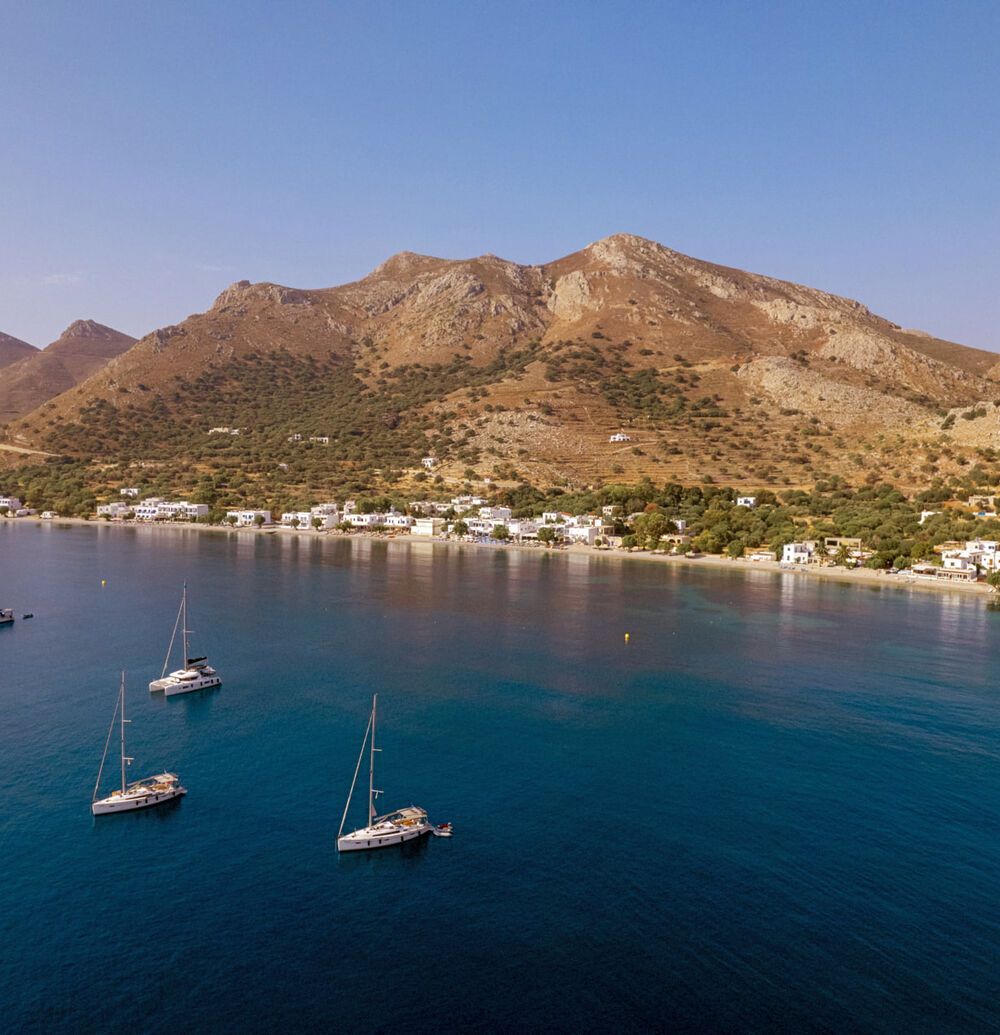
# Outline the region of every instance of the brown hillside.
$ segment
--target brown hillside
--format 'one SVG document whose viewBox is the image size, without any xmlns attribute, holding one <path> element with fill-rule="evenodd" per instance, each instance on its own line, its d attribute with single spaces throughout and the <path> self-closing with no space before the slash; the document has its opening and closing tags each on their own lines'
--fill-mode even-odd
<svg viewBox="0 0 1000 1035">
<path fill-rule="evenodd" d="M 0 423 L 10 421 L 22 416 L 57 395 L 80 383 L 100 369 L 110 360 L 131 348 L 136 339 L 91 320 L 77 320 L 68 327 L 57 340 L 41 351 L 28 346 L 31 351 L 24 357 L 4 368 L 0 376 Z"/>
<path fill-rule="evenodd" d="M 996 355 L 904 330 L 851 300 L 803 286 L 697 260 L 639 237 L 619 233 L 548 265 L 523 266 L 491 256 L 455 261 L 401 252 L 358 282 L 318 291 L 240 282 L 223 292 L 209 311 L 156 332 L 15 426 L 12 441 L 99 459 L 253 464 L 263 472 L 282 462 L 307 481 L 301 448 L 287 440 L 294 433 L 330 436 L 330 445 L 308 465 L 308 480 L 333 483 L 349 468 L 415 468 L 424 452 L 435 452 L 447 477 L 466 471 L 582 483 L 645 476 L 689 482 L 706 478 L 746 485 L 806 484 L 829 472 L 858 480 L 871 472 L 914 486 L 948 473 L 998 441 L 1000 378 Z M 208 442 L 207 431 L 216 424 L 246 428 L 238 442 Z M 630 434 L 628 443 L 608 442 L 619 428 Z"/>
<path fill-rule="evenodd" d="M 38 351 L 35 347 L 21 340 L 0 331 L 0 369 L 29 356 Z"/>
</svg>

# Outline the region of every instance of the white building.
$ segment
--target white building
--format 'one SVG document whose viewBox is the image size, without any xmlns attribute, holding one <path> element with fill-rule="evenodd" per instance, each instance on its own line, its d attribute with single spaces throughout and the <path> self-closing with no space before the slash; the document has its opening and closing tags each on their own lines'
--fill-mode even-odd
<svg viewBox="0 0 1000 1035">
<path fill-rule="evenodd" d="M 425 469 L 430 470 L 436 466 L 437 462 L 436 458 L 431 456 L 426 456 L 421 459 L 421 464 Z"/>
<path fill-rule="evenodd" d="M 239 527 L 248 527 L 257 525 L 257 517 L 263 518 L 261 524 L 268 525 L 272 524 L 271 514 L 269 510 L 229 510 L 226 515 L 227 520 L 235 519 L 235 524 Z"/>
<path fill-rule="evenodd" d="M 957 561 L 965 560 L 969 565 L 974 566 L 977 570 L 988 572 L 1000 570 L 1000 545 L 995 541 L 983 540 L 967 541 L 964 551 L 944 551 L 942 555 L 943 567 L 965 569 Z M 948 564 L 949 558 L 954 563 Z"/>
<path fill-rule="evenodd" d="M 308 529 L 312 527 L 312 520 L 313 514 L 309 511 L 303 511 L 301 512 L 284 512 L 281 516 L 281 524 L 285 527 L 294 527 Z"/>
<path fill-rule="evenodd" d="M 454 497 L 451 501 L 451 505 L 458 511 L 487 504 L 486 498 L 476 495 L 465 494 Z"/>
<path fill-rule="evenodd" d="M 752 509 L 756 506 L 756 496 L 741 496 L 736 498 L 736 506 Z"/>
<path fill-rule="evenodd" d="M 120 489 L 120 495 L 124 497 L 137 498 L 140 493 L 140 489 L 137 487 L 124 487 Z"/>
<path fill-rule="evenodd" d="M 922 510 L 920 515 L 919 522 L 920 525 L 924 524 L 925 521 L 934 516 L 941 513 L 940 511 L 930 510 Z"/>
<path fill-rule="evenodd" d="M 589 546 L 593 546 L 601 531 L 600 527 L 593 525 L 570 525 L 563 528 L 563 536 L 572 543 L 582 543 Z"/>
<path fill-rule="evenodd" d="M 59 515 L 56 511 L 47 510 L 42 512 L 41 517 L 44 520 L 48 520 L 57 519 Z"/>
<path fill-rule="evenodd" d="M 102 504 L 97 506 L 96 511 L 98 517 L 102 517 L 106 516 L 110 518 L 117 519 L 128 517 L 133 515 L 133 509 L 132 505 L 124 502 L 111 502 L 113 503 Z"/>
<path fill-rule="evenodd" d="M 782 555 L 782 563 L 793 563 L 800 564 L 809 563 L 814 559 L 817 545 L 816 541 L 804 541 L 798 542 L 788 543 L 784 545 Z"/>
<path fill-rule="evenodd" d="M 12 514 L 22 507 L 22 502 L 19 498 L 12 496 L 0 496 L 0 509 L 7 508 Z"/>
<path fill-rule="evenodd" d="M 388 515 L 384 513 L 373 513 L 365 514 L 353 513 L 345 514 L 345 520 L 354 527 L 363 528 L 369 528 L 377 526 L 385 526 Z"/>
<path fill-rule="evenodd" d="M 469 533 L 473 535 L 491 535 L 496 528 L 507 525 L 507 520 L 496 518 L 469 517 L 464 519 L 469 529 Z"/>
<path fill-rule="evenodd" d="M 208 433 L 209 435 L 218 434 L 227 434 L 233 436 L 239 436 L 241 433 L 241 429 L 237 427 L 221 426 L 209 429 Z"/>
<path fill-rule="evenodd" d="M 320 436 L 309 436 L 309 441 L 322 444 L 329 444 L 329 436 L 322 435 Z"/>
<path fill-rule="evenodd" d="M 411 534 L 432 536 L 440 534 L 444 530 L 445 524 L 444 519 L 437 517 L 417 517 L 411 529 Z"/>
<path fill-rule="evenodd" d="M 510 520 L 511 516 L 511 509 L 506 507 L 498 506 L 485 506 L 479 508 L 479 517 L 485 520 L 492 521 L 496 523 L 504 523 Z"/>
<path fill-rule="evenodd" d="M 196 504 L 185 501 L 170 501 L 157 497 L 150 497 L 135 505 L 120 503 L 107 505 L 113 507 L 120 507 L 134 512 L 135 519 L 140 521 L 161 520 L 195 520 L 208 517 L 210 507 L 206 504 Z M 98 514 L 102 514 L 102 508 L 98 507 Z M 127 516 L 123 513 L 111 516 Z"/>
<path fill-rule="evenodd" d="M 209 514 L 209 506 L 206 504 L 197 504 L 186 501 L 175 501 L 165 504 L 168 517 L 187 520 L 197 520 L 200 518 L 207 518 Z"/>
<path fill-rule="evenodd" d="M 623 431 L 612 434 L 609 438 L 609 443 L 626 442 L 631 441 L 631 437 Z"/>
<path fill-rule="evenodd" d="M 416 520 L 412 517 L 404 514 L 393 513 L 384 516 L 384 525 L 388 528 L 411 528 Z"/>
</svg>

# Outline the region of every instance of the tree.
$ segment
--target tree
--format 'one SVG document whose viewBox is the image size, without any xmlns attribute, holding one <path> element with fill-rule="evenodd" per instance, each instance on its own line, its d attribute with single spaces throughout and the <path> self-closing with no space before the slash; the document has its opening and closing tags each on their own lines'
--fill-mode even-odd
<svg viewBox="0 0 1000 1035">
<path fill-rule="evenodd" d="M 323 523 L 323 519 L 315 515 L 311 520 L 311 524 L 314 529 L 318 531 L 322 527 Z"/>
<path fill-rule="evenodd" d="M 469 534 L 469 525 L 463 520 L 456 520 L 452 526 L 452 533 L 457 536 L 464 536 Z"/>
<path fill-rule="evenodd" d="M 293 529 L 297 529 L 300 524 L 300 519 L 296 517 L 291 520 L 290 524 Z"/>
<path fill-rule="evenodd" d="M 986 577 L 986 581 L 996 592 L 1000 592 L 1000 569 L 992 572 Z"/>
<path fill-rule="evenodd" d="M 743 543 L 739 540 L 732 540 L 726 548 L 726 552 L 731 559 L 736 559 L 743 555 Z"/>
<path fill-rule="evenodd" d="M 504 525 L 499 525 L 494 527 L 492 534 L 493 538 L 499 541 L 505 541 L 510 539 L 510 533 L 508 528 Z"/>
<path fill-rule="evenodd" d="M 225 521 L 231 526 L 236 526 L 238 519 L 235 514 L 231 515 L 226 515 Z"/>
<path fill-rule="evenodd" d="M 257 528 L 261 528 L 265 522 L 265 517 L 261 514 L 256 514 L 254 517 L 254 524 Z"/>
<path fill-rule="evenodd" d="M 550 547 L 556 541 L 556 531 L 550 527 L 545 526 L 538 529 L 537 536 L 538 540 L 546 545 L 546 547 Z"/>
</svg>

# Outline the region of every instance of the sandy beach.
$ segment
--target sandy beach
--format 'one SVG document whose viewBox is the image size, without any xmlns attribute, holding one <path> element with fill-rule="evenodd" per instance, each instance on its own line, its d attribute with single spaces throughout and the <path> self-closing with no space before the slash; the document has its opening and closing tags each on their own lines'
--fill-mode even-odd
<svg viewBox="0 0 1000 1035">
<path fill-rule="evenodd" d="M 107 522 L 77 518 L 42 519 L 34 517 L 8 518 L 0 520 L 25 524 L 53 526 L 83 526 L 103 528 L 131 528 L 154 534 L 190 531 L 206 534 L 237 536 L 271 536 L 323 539 L 364 539 L 382 541 L 392 544 L 422 543 L 448 549 L 503 550 L 593 558 L 617 562 L 654 564 L 696 568 L 703 567 L 750 572 L 768 572 L 778 576 L 835 581 L 869 589 L 881 588 L 979 596 L 989 600 L 995 591 L 985 583 L 944 582 L 929 578 L 864 568 L 852 569 L 821 565 L 783 565 L 776 561 L 752 561 L 705 554 L 693 558 L 666 554 L 616 549 L 598 549 L 580 544 L 549 548 L 534 544 L 489 544 L 419 535 L 358 532 L 347 533 L 336 530 L 294 529 L 278 526 L 267 528 L 241 528 L 185 522 L 158 523 L 119 521 Z"/>
</svg>

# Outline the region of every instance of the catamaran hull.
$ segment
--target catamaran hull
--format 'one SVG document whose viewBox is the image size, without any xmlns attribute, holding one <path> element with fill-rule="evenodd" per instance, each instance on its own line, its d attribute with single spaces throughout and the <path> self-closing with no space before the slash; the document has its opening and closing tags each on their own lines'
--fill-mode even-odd
<svg viewBox="0 0 1000 1035">
<path fill-rule="evenodd" d="M 350 835 L 339 838 L 337 844 L 338 851 L 342 852 L 374 850 L 380 848 L 389 847 L 420 838 L 430 833 L 433 828 L 429 825 L 424 828 L 411 831 L 395 832 L 363 839 L 355 838 Z"/>
<path fill-rule="evenodd" d="M 184 795 L 187 791 L 181 787 L 169 791 L 153 792 L 140 796 L 120 798 L 108 798 L 97 801 L 92 804 L 92 814 L 96 816 L 131 811 L 160 805 Z"/>
<path fill-rule="evenodd" d="M 217 677 L 207 677 L 201 679 L 181 682 L 172 680 L 168 678 L 164 679 L 151 681 L 149 685 L 150 692 L 164 691 L 165 696 L 170 696 L 192 692 L 205 689 L 215 688 L 221 686 L 221 679 Z"/>
</svg>

